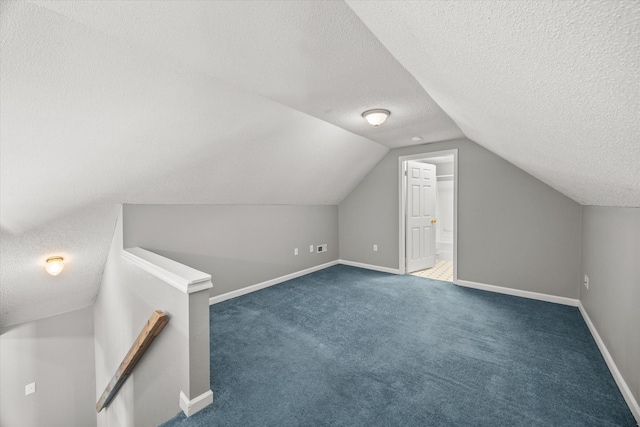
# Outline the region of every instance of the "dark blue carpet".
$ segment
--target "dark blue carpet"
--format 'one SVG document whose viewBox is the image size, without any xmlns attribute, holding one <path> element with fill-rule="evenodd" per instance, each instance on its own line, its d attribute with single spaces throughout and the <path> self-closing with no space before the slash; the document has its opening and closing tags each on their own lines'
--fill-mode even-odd
<svg viewBox="0 0 640 427">
<path fill-rule="evenodd" d="M 181 413 L 163 426 L 563 426 L 636 426 L 635 422 L 577 308 L 459 287 L 451 284 L 418 277 L 393 275 L 339 265 L 216 305 L 211 306 L 211 384 L 215 403 L 188 419 Z"/>
</svg>

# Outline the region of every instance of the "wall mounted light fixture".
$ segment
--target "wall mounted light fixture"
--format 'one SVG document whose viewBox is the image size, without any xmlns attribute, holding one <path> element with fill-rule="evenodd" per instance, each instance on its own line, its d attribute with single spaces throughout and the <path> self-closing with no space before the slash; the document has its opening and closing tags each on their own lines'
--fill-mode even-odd
<svg viewBox="0 0 640 427">
<path fill-rule="evenodd" d="M 55 276 L 61 273 L 64 268 L 64 262 L 63 258 L 59 256 L 54 256 L 56 257 L 51 257 L 46 260 L 46 270 L 50 275 Z"/>
<path fill-rule="evenodd" d="M 387 110 L 381 109 L 374 109 L 365 111 L 362 115 L 365 120 L 372 125 L 377 127 L 384 123 L 391 113 Z"/>
</svg>

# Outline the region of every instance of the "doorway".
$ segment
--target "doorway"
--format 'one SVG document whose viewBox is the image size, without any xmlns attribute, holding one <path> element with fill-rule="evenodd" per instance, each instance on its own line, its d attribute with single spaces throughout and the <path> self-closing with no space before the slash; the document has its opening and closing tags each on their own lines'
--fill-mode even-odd
<svg viewBox="0 0 640 427">
<path fill-rule="evenodd" d="M 401 274 L 410 274 L 457 283 L 457 201 L 458 149 L 399 157 L 399 221 L 400 225 L 399 236 L 399 269 Z"/>
</svg>

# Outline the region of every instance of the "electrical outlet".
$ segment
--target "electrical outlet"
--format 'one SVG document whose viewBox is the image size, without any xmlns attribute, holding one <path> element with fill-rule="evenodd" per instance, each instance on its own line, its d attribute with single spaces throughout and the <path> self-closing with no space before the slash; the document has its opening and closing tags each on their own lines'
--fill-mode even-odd
<svg viewBox="0 0 640 427">
<path fill-rule="evenodd" d="M 34 381 L 33 383 L 27 384 L 25 387 L 25 395 L 29 395 L 36 392 L 36 384 Z"/>
<path fill-rule="evenodd" d="M 299 251 L 298 248 L 295 248 L 294 251 L 294 255 L 297 256 L 299 255 Z"/>
<path fill-rule="evenodd" d="M 310 253 L 313 253 L 314 251 L 314 246 L 312 245 L 310 245 Z"/>
<path fill-rule="evenodd" d="M 586 289 L 589 289 L 589 278 L 585 273 L 584 278 L 584 279 L 583 283 Z"/>
<path fill-rule="evenodd" d="M 378 251 L 378 246 L 379 245 L 375 244 L 373 246 L 373 251 L 377 251 L 376 252 Z"/>
<path fill-rule="evenodd" d="M 327 244 L 317 245 L 317 253 L 321 253 L 326 252 L 328 248 Z"/>
</svg>

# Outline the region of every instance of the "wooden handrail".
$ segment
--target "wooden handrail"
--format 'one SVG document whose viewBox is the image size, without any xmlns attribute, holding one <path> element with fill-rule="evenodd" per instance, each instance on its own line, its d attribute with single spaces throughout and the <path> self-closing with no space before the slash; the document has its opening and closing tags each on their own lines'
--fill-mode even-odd
<svg viewBox="0 0 640 427">
<path fill-rule="evenodd" d="M 96 411 L 99 412 L 103 409 L 108 406 L 119 390 L 131 373 L 138 362 L 155 338 L 169 321 L 169 317 L 162 310 L 155 310 L 151 316 L 126 355 L 96 404 Z"/>
</svg>

